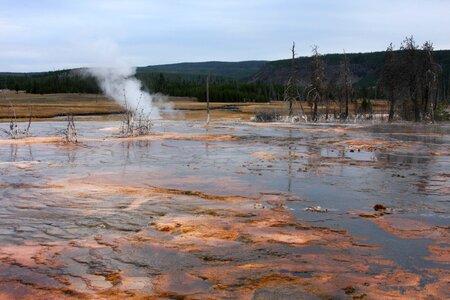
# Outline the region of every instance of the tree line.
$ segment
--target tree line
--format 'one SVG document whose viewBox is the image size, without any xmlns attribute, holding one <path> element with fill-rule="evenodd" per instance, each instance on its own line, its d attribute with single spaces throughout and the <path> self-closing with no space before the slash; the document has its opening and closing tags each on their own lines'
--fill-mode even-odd
<svg viewBox="0 0 450 300">
<path fill-rule="evenodd" d="M 351 113 L 370 113 L 372 109 L 372 99 L 385 99 L 389 103 L 388 120 L 400 119 L 416 121 L 443 119 L 447 118 L 446 109 L 450 94 L 449 90 L 450 76 L 450 58 L 446 57 L 445 70 L 434 58 L 435 53 L 432 42 L 425 42 L 422 46 L 417 45 L 413 37 L 407 37 L 396 50 L 392 44 L 387 47 L 382 64 L 380 55 L 376 54 L 376 62 L 366 61 L 378 67 L 372 78 L 365 78 L 368 82 L 355 79 L 361 78 L 354 68 L 355 59 L 363 61 L 363 55 L 320 55 L 317 45 L 313 47 L 311 56 L 308 60 L 309 66 L 300 66 L 308 69 L 309 78 L 301 83 L 293 79 L 298 71 L 294 65 L 289 79 L 284 84 L 265 81 L 238 80 L 217 76 L 210 76 L 209 85 L 209 94 L 211 102 L 267 102 L 288 98 L 306 104 L 310 109 L 311 119 L 316 121 L 320 118 L 328 119 L 332 116 L 341 119 L 347 119 Z M 62 70 L 52 72 L 29 74 L 0 74 L 0 88 L 37 94 L 52 93 L 102 93 L 95 78 L 77 70 Z M 172 96 L 193 97 L 206 102 L 206 76 L 202 75 L 167 73 L 138 72 L 136 76 L 150 93 L 160 93 Z M 293 58 L 292 62 L 305 62 L 305 58 Z M 281 61 L 272 65 L 286 64 Z M 339 71 L 329 72 L 330 68 Z"/>
<path fill-rule="evenodd" d="M 391 122 L 396 114 L 404 119 L 418 122 L 422 120 L 427 119 L 434 121 L 438 110 L 441 103 L 446 104 L 445 95 L 440 95 L 440 86 L 443 69 L 435 60 L 433 56 L 433 44 L 430 42 L 425 42 L 420 48 L 416 43 L 413 37 L 407 37 L 402 43 L 399 50 L 395 50 L 391 43 L 387 49 L 379 86 L 385 96 L 389 101 L 389 119 Z"/>
<path fill-rule="evenodd" d="M 67 70 L 39 74 L 7 75 L 0 76 L 0 88 L 36 94 L 57 93 L 101 93 L 101 90 L 95 78 L 89 75 L 75 71 Z M 210 97 L 212 102 L 265 102 L 272 100 L 280 99 L 283 92 L 283 85 L 279 84 L 251 83 L 242 82 L 220 77 L 211 77 L 210 86 Z M 160 93 L 171 96 L 190 97 L 196 98 L 200 101 L 206 101 L 205 87 L 206 81 L 206 76 L 197 76 L 183 77 L 170 74 L 156 73 L 139 73 L 135 76 L 142 81 L 144 88 L 153 93 Z"/>
<path fill-rule="evenodd" d="M 0 88 L 16 91 L 24 91 L 28 93 L 36 94 L 59 93 L 102 93 L 95 78 L 89 75 L 82 73 L 77 70 L 61 70 L 59 71 L 48 72 L 33 74 L 16 74 L 10 75 L 8 74 L 0 76 Z"/>
<path fill-rule="evenodd" d="M 210 101 L 215 102 L 266 102 L 272 100 L 280 99 L 284 88 L 282 84 L 268 84 L 260 82 L 251 83 L 234 80 L 222 77 L 210 76 L 209 87 Z M 196 98 L 200 101 L 206 101 L 206 84 L 207 76 L 196 76 L 183 78 L 182 76 L 171 74 L 138 73 L 136 76 L 151 93 L 160 93 L 172 96 L 188 97 L 192 97 Z"/>
<path fill-rule="evenodd" d="M 318 105 L 325 107 L 325 119 L 329 118 L 329 105 L 337 105 L 339 109 L 338 117 L 346 120 L 349 116 L 349 107 L 351 103 L 357 106 L 356 113 L 369 113 L 372 108 L 370 99 L 388 99 L 389 107 L 388 120 L 401 119 L 419 122 L 425 120 L 434 121 L 438 119 L 448 119 L 448 114 L 445 110 L 448 104 L 448 90 L 449 78 L 445 79 L 442 66 L 437 63 L 433 54 L 434 50 L 432 42 L 425 42 L 422 46 L 418 46 L 412 36 L 405 39 L 396 51 L 391 43 L 386 50 L 383 64 L 379 72 L 379 79 L 375 86 L 362 88 L 356 91 L 352 82 L 352 73 L 347 55 L 344 53 L 338 76 L 327 77 L 324 71 L 326 66 L 315 45 L 312 50 L 311 71 L 311 77 L 305 93 L 305 99 L 311 108 L 311 120 L 318 120 Z M 357 98 L 362 100 L 358 105 Z"/>
</svg>

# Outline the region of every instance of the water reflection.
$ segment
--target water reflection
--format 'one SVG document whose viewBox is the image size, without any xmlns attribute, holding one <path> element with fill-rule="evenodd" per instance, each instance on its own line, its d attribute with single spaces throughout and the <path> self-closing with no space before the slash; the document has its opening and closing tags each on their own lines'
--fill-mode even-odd
<svg viewBox="0 0 450 300">
<path fill-rule="evenodd" d="M 10 145 L 10 160 L 11 162 L 15 162 L 17 158 L 17 155 L 18 145 Z"/>
<path fill-rule="evenodd" d="M 292 163 L 294 152 L 295 147 L 293 143 L 289 141 L 288 148 L 288 187 L 287 189 L 288 193 L 291 193 L 292 177 Z M 289 140 L 292 140 L 292 131 L 291 129 L 287 132 L 289 132 L 288 136 Z"/>
<path fill-rule="evenodd" d="M 407 154 L 401 153 L 403 154 L 395 153 L 386 153 L 377 152 L 375 155 L 376 159 L 380 161 L 384 162 L 387 164 L 411 164 L 409 165 L 433 163 L 430 158 L 430 157 L 421 156 L 420 154 Z"/>
<path fill-rule="evenodd" d="M 9 153 L 8 158 L 4 157 L 1 156 L 1 150 L 0 153 L 0 159 L 3 161 L 15 162 L 26 161 L 34 161 L 33 151 L 32 149 L 32 145 L 28 145 L 10 144 L 9 147 Z M 9 146 L 5 146 L 6 149 Z"/>
</svg>

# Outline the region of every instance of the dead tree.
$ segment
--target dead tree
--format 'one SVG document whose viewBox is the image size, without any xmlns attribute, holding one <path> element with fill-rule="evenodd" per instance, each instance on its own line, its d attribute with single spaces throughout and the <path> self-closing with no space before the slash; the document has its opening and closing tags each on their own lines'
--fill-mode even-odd
<svg viewBox="0 0 450 300">
<path fill-rule="evenodd" d="M 126 96 L 124 91 L 124 101 L 125 111 L 123 114 L 123 119 L 122 124 L 120 128 L 120 135 L 123 137 L 139 136 L 148 135 L 151 131 L 153 125 L 151 121 L 150 114 L 140 107 L 140 102 L 142 97 L 139 99 L 135 108 L 129 107 Z"/>
<path fill-rule="evenodd" d="M 325 82 L 324 64 L 322 60 L 318 51 L 318 46 L 314 45 L 312 49 L 312 55 L 313 53 L 311 69 L 312 67 L 311 81 L 311 85 L 307 92 L 307 99 L 312 107 L 312 120 L 317 122 L 318 116 L 318 104 L 324 101 L 326 91 Z M 326 119 L 328 119 L 328 105 L 326 105 Z"/>
<path fill-rule="evenodd" d="M 400 49 L 402 54 L 403 69 L 405 79 L 405 83 L 407 90 L 407 97 L 412 105 L 414 120 L 418 123 L 421 119 L 421 108 L 419 102 L 419 83 L 418 56 L 418 47 L 415 42 L 413 36 L 405 38 Z M 409 118 L 408 107 L 406 103 L 403 103 L 404 107 L 405 117 L 407 119 Z"/>
<path fill-rule="evenodd" d="M 295 43 L 294 41 L 291 50 L 292 56 L 291 69 L 291 73 L 289 78 L 285 86 L 284 94 L 283 96 L 283 100 L 289 104 L 289 118 L 292 119 L 293 113 L 293 107 L 294 103 L 300 100 L 300 95 L 298 89 L 298 85 L 296 75 L 295 47 Z M 300 104 L 303 117 L 304 115 L 304 111 L 302 106 L 300 102 Z"/>
<path fill-rule="evenodd" d="M 207 116 L 206 125 L 209 125 L 210 121 L 210 108 L 209 89 L 209 85 L 210 75 L 208 75 L 206 79 L 206 93 L 207 111 Z"/>
<path fill-rule="evenodd" d="M 344 55 L 343 59 L 341 63 L 340 78 L 340 89 L 343 96 L 345 102 L 345 106 L 344 119 L 347 119 L 349 115 L 349 104 L 351 96 L 353 92 L 352 84 L 351 79 L 351 74 L 349 60 L 344 50 Z"/>
<path fill-rule="evenodd" d="M 16 139 L 20 138 L 27 137 L 30 135 L 30 131 L 32 119 L 32 108 L 30 105 L 28 108 L 28 123 L 26 128 L 24 129 L 20 129 L 18 124 L 16 112 L 14 105 L 10 102 L 10 119 L 9 128 L 7 129 L 0 129 L 8 136 L 12 139 Z"/>
<path fill-rule="evenodd" d="M 32 120 L 32 107 L 30 104 L 28 107 L 28 123 L 26 128 L 24 132 L 25 136 L 29 137 L 30 131 Z"/>
<path fill-rule="evenodd" d="M 434 61 L 433 56 L 433 46 L 431 42 L 426 42 L 420 49 L 416 44 L 413 37 L 406 37 L 402 44 L 399 51 L 393 51 L 392 43 L 388 48 L 386 54 L 380 82 L 384 93 L 388 98 L 390 103 L 389 112 L 389 121 L 392 121 L 396 109 L 400 109 L 402 117 L 406 120 L 413 120 L 418 122 L 424 119 L 430 119 L 433 123 L 436 116 L 434 116 L 439 95 L 439 87 L 440 77 L 442 70 L 441 66 Z"/>
<path fill-rule="evenodd" d="M 429 112 L 431 121 L 434 123 L 434 112 L 437 106 L 438 94 L 439 77 L 442 72 L 442 68 L 434 61 L 433 56 L 433 44 L 430 42 L 425 42 L 422 48 L 422 66 L 421 71 L 422 93 L 422 105 L 423 115 L 427 116 Z"/>
<path fill-rule="evenodd" d="M 78 136 L 77 129 L 74 122 L 74 116 L 69 114 L 67 116 L 67 125 L 65 130 L 63 130 L 63 138 L 65 143 L 72 143 L 74 144 L 78 143 Z"/>
<path fill-rule="evenodd" d="M 124 96 L 124 101 L 125 111 L 123 114 L 123 118 L 122 125 L 120 129 L 120 132 L 122 136 L 127 137 L 133 135 L 134 135 L 133 128 L 134 130 L 134 115 L 128 105 L 125 89 L 123 90 Z"/>
<path fill-rule="evenodd" d="M 388 121 L 392 122 L 394 118 L 396 102 L 396 89 L 399 83 L 399 75 L 398 77 L 399 70 L 398 59 L 395 54 L 393 48 L 392 42 L 388 47 L 386 51 L 380 82 L 379 83 L 381 88 L 388 97 L 389 105 L 389 114 Z"/>
<path fill-rule="evenodd" d="M 153 125 L 149 116 L 143 109 L 138 108 L 134 110 L 127 108 L 123 115 L 124 117 L 120 131 L 122 137 L 140 136 L 147 135 L 151 132 L 151 129 Z"/>
<path fill-rule="evenodd" d="M 13 140 L 14 139 L 19 137 L 19 130 L 17 122 L 17 117 L 15 109 L 11 102 L 10 103 L 10 112 L 11 114 L 9 128 L 9 132 L 7 132 Z"/>
</svg>

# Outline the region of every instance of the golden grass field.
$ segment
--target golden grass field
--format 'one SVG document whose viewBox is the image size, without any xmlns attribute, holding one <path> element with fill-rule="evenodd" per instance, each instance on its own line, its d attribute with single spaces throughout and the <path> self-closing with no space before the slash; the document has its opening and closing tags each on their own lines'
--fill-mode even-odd
<svg viewBox="0 0 450 300">
<path fill-rule="evenodd" d="M 0 97 L 0 121 L 8 121 L 15 114 L 18 119 L 27 119 L 31 112 L 33 119 L 46 119 L 70 114 L 86 118 L 96 115 L 101 115 L 108 118 L 114 118 L 114 115 L 123 112 L 123 108 L 114 101 L 102 95 L 92 94 L 29 94 L 21 92 L 3 91 Z M 271 110 L 282 111 L 287 111 L 287 105 L 280 101 L 275 101 L 270 103 L 236 103 L 214 102 L 210 104 L 212 119 L 231 120 L 249 120 L 259 111 Z M 186 97 L 168 97 L 168 101 L 173 109 L 173 113 L 163 111 L 162 116 L 166 119 L 175 119 L 204 120 L 206 117 L 206 102 L 199 102 L 192 98 Z M 373 101 L 374 111 L 380 113 L 387 113 L 387 103 L 384 101 Z M 328 112 L 333 113 L 334 110 L 338 111 L 336 105 L 331 105 Z M 306 113 L 309 113 L 309 107 L 303 102 L 303 107 Z M 295 103 L 294 108 L 300 111 L 300 105 Z M 318 107 L 320 111 L 325 112 L 325 107 Z M 165 105 L 157 102 L 156 106 L 162 107 Z M 352 105 L 349 110 L 354 113 L 354 105 Z"/>
</svg>

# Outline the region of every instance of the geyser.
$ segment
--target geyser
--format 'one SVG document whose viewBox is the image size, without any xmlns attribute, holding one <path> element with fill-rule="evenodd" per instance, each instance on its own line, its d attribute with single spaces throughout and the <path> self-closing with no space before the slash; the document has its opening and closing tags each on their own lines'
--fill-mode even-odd
<svg viewBox="0 0 450 300">
<path fill-rule="evenodd" d="M 117 67 L 111 68 L 88 68 L 87 72 L 92 75 L 98 80 L 100 87 L 104 93 L 104 94 L 113 99 L 126 109 L 136 112 L 141 112 L 153 119 L 159 119 L 160 117 L 159 109 L 153 105 L 153 96 L 144 90 L 140 81 L 136 77 L 135 79 L 136 68 L 130 67 Z"/>
</svg>

